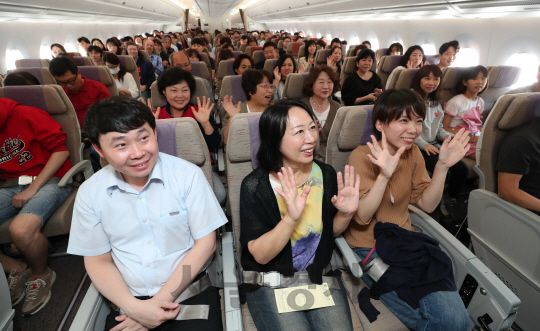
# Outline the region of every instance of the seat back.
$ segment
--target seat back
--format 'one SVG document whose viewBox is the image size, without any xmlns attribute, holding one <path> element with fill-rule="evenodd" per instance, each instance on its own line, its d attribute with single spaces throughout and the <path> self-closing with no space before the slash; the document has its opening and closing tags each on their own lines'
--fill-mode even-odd
<svg viewBox="0 0 540 331">
<path fill-rule="evenodd" d="M 247 101 L 247 97 L 242 87 L 242 76 L 236 75 L 230 75 L 224 77 L 222 82 L 220 94 L 220 99 L 223 100 L 225 96 L 233 97 L 233 103 L 236 104 L 239 102 L 243 102 Z"/>
<path fill-rule="evenodd" d="M 497 193 L 497 177 L 496 166 L 499 147 L 504 138 L 511 130 L 540 116 L 540 93 L 533 93 L 529 94 L 514 94 L 501 96 L 493 108 L 484 124 L 481 138 L 477 146 L 477 165 L 481 173 L 481 177 L 480 187 L 491 192 Z"/>
<path fill-rule="evenodd" d="M 76 56 L 80 57 L 82 55 L 78 52 L 68 52 L 66 53 L 72 57 Z"/>
<path fill-rule="evenodd" d="M 211 68 L 211 63 L 209 57 L 209 55 L 205 52 L 201 52 L 200 55 L 202 60 L 206 65 L 209 73 L 211 73 L 212 67 Z"/>
<path fill-rule="evenodd" d="M 516 83 L 520 75 L 521 70 L 519 67 L 511 66 L 507 66 L 502 65 L 498 66 L 492 66 L 489 70 L 489 83 L 487 91 L 481 95 L 482 99 L 485 101 L 485 110 L 484 117 L 487 116 L 500 96 L 510 91 L 512 85 Z"/>
<path fill-rule="evenodd" d="M 380 59 L 387 54 L 388 48 L 380 48 L 375 51 L 376 57 L 377 59 L 377 55 L 378 55 Z M 376 72 L 378 64 L 376 61 L 373 61 L 372 67 L 371 70 L 372 70 L 375 72 Z"/>
<path fill-rule="evenodd" d="M 158 88 L 157 84 L 157 80 L 152 83 L 151 88 L 151 102 L 154 109 L 158 107 L 167 107 L 167 101 L 165 97 L 160 94 Z M 200 77 L 195 76 L 196 84 L 196 91 L 191 97 L 190 103 L 197 104 L 197 96 L 202 101 L 203 96 L 209 98 L 208 92 L 203 81 Z"/>
<path fill-rule="evenodd" d="M 453 97 L 457 94 L 456 89 L 455 90 L 456 85 L 463 73 L 468 67 L 448 67 L 442 69 L 443 76 L 441 82 L 442 93 L 441 94 L 441 102 L 443 105 L 447 102 Z"/>
<path fill-rule="evenodd" d="M 395 89 L 397 84 L 397 82 L 400 76 L 401 72 L 406 71 L 407 69 L 400 67 L 394 69 L 391 75 L 392 76 L 388 78 L 391 80 L 387 82 L 386 88 L 389 89 Z"/>
<path fill-rule="evenodd" d="M 211 187 L 213 187 L 211 161 L 209 151 L 201 131 L 196 121 L 192 118 L 185 117 L 183 118 L 177 118 L 160 120 L 156 121 L 157 136 L 160 152 L 175 156 L 190 162 L 200 167 Z"/>
<path fill-rule="evenodd" d="M 11 86 L 0 88 L 0 98 L 6 98 L 14 100 L 22 105 L 34 107 L 41 109 L 49 113 L 54 120 L 61 125 L 62 129 L 66 134 L 66 146 L 69 152 L 69 161 L 73 166 L 82 160 L 81 149 L 81 134 L 75 110 L 71 102 L 62 88 L 57 85 L 38 85 L 36 86 Z"/>
<path fill-rule="evenodd" d="M 226 152 L 226 166 L 228 185 L 228 197 L 231 210 L 231 215 L 236 243 L 236 254 L 241 257 L 240 232 L 240 189 L 243 179 L 257 167 L 251 161 L 256 154 L 260 143 L 258 137 L 258 121 L 260 117 L 261 113 L 255 113 L 245 114 L 241 113 L 234 116 L 231 120 L 229 130 L 228 142 Z M 255 136 L 252 139 L 251 135 Z"/>
<path fill-rule="evenodd" d="M 438 56 L 439 55 L 425 55 L 423 59 L 423 61 L 428 61 L 430 65 L 435 65 L 439 64 L 440 60 Z"/>
<path fill-rule="evenodd" d="M 77 65 L 78 66 L 96 66 L 95 62 L 89 57 L 75 56 L 73 56 L 73 59 Z"/>
<path fill-rule="evenodd" d="M 399 74 L 394 87 L 395 89 L 406 88 L 410 88 L 412 87 L 412 83 L 419 69 L 403 69 L 405 70 L 401 70 Z"/>
<path fill-rule="evenodd" d="M 284 88 L 283 93 L 283 98 L 292 99 L 300 99 L 306 97 L 303 93 L 303 89 L 304 83 L 310 73 L 306 72 L 304 73 L 293 73 L 288 75 L 286 79 Z"/>
<path fill-rule="evenodd" d="M 344 82 L 351 74 L 352 74 L 357 71 L 357 68 L 355 60 L 356 60 L 356 57 L 347 57 L 344 59 L 344 63 L 341 70 L 340 76 L 340 80 L 342 87 Z"/>
<path fill-rule="evenodd" d="M 16 68 L 39 67 L 44 67 L 48 68 L 50 60 L 46 59 L 19 59 L 15 61 Z"/>
<path fill-rule="evenodd" d="M 232 53 L 235 60 L 241 53 L 242 55 L 242 52 L 238 51 L 232 51 Z M 219 53 L 215 53 L 217 54 L 216 61 L 216 68 L 219 68 L 219 62 L 220 64 L 219 57 Z"/>
<path fill-rule="evenodd" d="M 382 56 L 378 66 L 376 72 L 381 79 L 383 87 L 387 85 L 387 80 L 390 74 L 395 68 L 399 66 L 400 63 L 403 56 L 400 56 L 397 55 L 393 56 Z"/>
<path fill-rule="evenodd" d="M 35 76 L 42 85 L 57 85 L 57 83 L 55 79 L 50 72 L 48 68 L 41 67 L 38 67 L 34 68 L 22 68 L 11 70 L 8 71 L 8 75 L 10 73 L 23 72 L 27 72 Z"/>
<path fill-rule="evenodd" d="M 241 44 L 237 47 L 239 47 L 239 51 L 243 53 L 246 53 L 247 44 Z"/>
<path fill-rule="evenodd" d="M 283 48 L 283 40 L 279 40 L 277 44 L 277 46 L 278 50 L 282 50 Z"/>
<path fill-rule="evenodd" d="M 277 63 L 278 59 L 268 59 L 265 61 L 264 70 L 268 71 L 272 73 L 275 68 L 277 65 Z"/>
<path fill-rule="evenodd" d="M 118 55 L 119 61 L 120 59 L 121 64 L 126 70 L 128 72 L 132 75 L 140 91 L 140 81 L 138 69 L 135 61 L 132 56 L 126 55 Z"/>
<path fill-rule="evenodd" d="M 371 140 L 370 135 L 374 134 L 374 128 L 372 122 L 373 105 L 366 106 L 354 106 L 342 107 L 338 110 L 328 137 L 326 153 L 326 162 L 338 171 L 343 171 L 348 159 L 350 153 L 360 145 L 364 145 Z"/>
<path fill-rule="evenodd" d="M 109 91 L 112 96 L 118 96 L 117 86 L 113 77 L 108 68 L 104 66 L 79 66 L 78 68 L 82 75 L 91 80 L 97 81 L 103 83 Z"/>
<path fill-rule="evenodd" d="M 260 62 L 265 59 L 264 54 L 265 53 L 261 50 L 260 50 L 253 52 L 252 58 L 254 62 L 254 64 L 256 64 Z"/>
<path fill-rule="evenodd" d="M 331 52 L 331 51 L 332 50 L 328 49 L 321 50 L 323 49 L 316 51 L 315 60 L 315 65 L 318 65 L 327 64 L 327 59 Z"/>
<path fill-rule="evenodd" d="M 261 46 L 247 46 L 245 52 L 245 53 L 253 58 L 254 58 L 254 54 L 252 54 L 256 51 L 262 51 L 263 47 Z"/>
<path fill-rule="evenodd" d="M 149 55 L 147 51 L 145 50 L 141 50 L 143 49 L 139 50 L 141 54 L 142 54 L 145 61 L 151 62 L 150 56 Z"/>
<path fill-rule="evenodd" d="M 232 60 L 221 61 L 218 68 L 217 77 L 217 90 L 220 91 L 222 86 L 222 84 L 224 77 L 232 75 L 236 75 L 236 73 L 234 70 L 233 65 L 235 60 L 230 59 Z"/>
<path fill-rule="evenodd" d="M 205 63 L 203 62 L 191 62 L 191 66 L 192 68 L 191 72 L 193 76 L 200 77 L 205 79 L 209 82 L 211 82 L 212 81 L 210 73 Z"/>
<path fill-rule="evenodd" d="M 286 49 L 287 54 L 290 54 L 297 59 L 299 55 L 299 51 L 301 46 L 305 44 L 302 42 L 291 42 L 288 44 L 287 51 Z"/>
<path fill-rule="evenodd" d="M 357 45 L 350 45 L 350 47 L 348 49 L 346 53 L 346 57 L 354 57 L 356 56 L 355 52 L 354 52 Z"/>
</svg>

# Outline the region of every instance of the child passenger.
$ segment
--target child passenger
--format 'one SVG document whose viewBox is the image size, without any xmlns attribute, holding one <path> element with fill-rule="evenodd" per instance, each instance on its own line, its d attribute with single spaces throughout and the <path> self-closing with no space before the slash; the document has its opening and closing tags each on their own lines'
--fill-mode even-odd
<svg viewBox="0 0 540 331">
<path fill-rule="evenodd" d="M 95 103 L 88 112 L 84 128 L 96 151 L 110 163 L 80 186 L 76 198 L 68 249 L 68 253 L 84 256 L 85 267 L 93 283 L 102 294 L 119 308 L 120 312 L 112 311 L 106 319 L 105 329 L 162 330 L 223 330 L 219 294 L 216 288 L 211 286 L 198 294 L 181 302 L 185 305 L 209 305 L 208 319 L 175 320 L 180 310 L 179 304 L 174 302 L 192 282 L 204 277 L 205 268 L 209 265 L 216 246 L 215 230 L 227 221 L 202 171 L 196 166 L 179 158 L 159 152 L 155 118 L 144 104 L 132 98 L 117 96 Z"/>
<path fill-rule="evenodd" d="M 481 133 L 482 127 L 481 115 L 484 110 L 484 101 L 479 95 L 487 90 L 488 82 L 488 72 L 486 68 L 481 65 L 469 68 L 462 74 L 461 79 L 456 85 L 456 90 L 458 94 L 447 102 L 444 110 L 446 115 L 443 121 L 443 129 L 454 134 L 464 127 L 471 135 L 470 141 L 471 147 L 466 156 L 472 159 L 476 160 L 476 144 Z"/>
<path fill-rule="evenodd" d="M 412 247 L 422 246 L 426 239 L 415 233 L 409 216 L 408 205 L 412 204 L 429 213 L 437 207 L 441 198 L 448 169 L 460 160 L 469 149 L 467 132 L 462 128 L 454 137 L 446 136 L 439 150 L 439 157 L 431 180 L 426 170 L 423 157 L 414 142 L 420 136 L 426 112 L 425 103 L 417 93 L 408 89 L 389 89 L 379 96 L 373 110 L 373 125 L 378 137 L 372 136 L 372 143 L 368 142 L 366 146 L 360 146 L 351 153 L 348 162 L 361 177 L 360 194 L 358 209 L 344 234 L 345 239 L 362 261 L 369 263 L 372 259 L 384 252 L 392 256 L 399 256 L 413 262 L 430 258 L 436 249 L 430 249 L 430 255 L 424 249 L 413 251 Z M 459 295 L 456 290 L 450 259 L 436 246 L 438 254 L 449 263 L 443 285 L 418 297 L 416 301 L 401 295 L 402 288 L 395 289 L 380 295 L 380 300 L 409 328 L 415 330 L 461 331 L 468 330 L 469 316 Z M 391 250 L 387 240 L 385 245 L 376 238 L 382 228 L 394 228 L 395 232 L 406 238 L 402 246 L 411 254 L 405 254 L 399 250 Z M 404 281 L 403 276 L 399 274 L 392 279 L 393 284 L 416 282 L 432 282 L 431 278 L 425 280 L 423 272 L 419 272 Z M 368 286 L 373 285 L 373 281 L 365 272 L 363 278 Z"/>
</svg>

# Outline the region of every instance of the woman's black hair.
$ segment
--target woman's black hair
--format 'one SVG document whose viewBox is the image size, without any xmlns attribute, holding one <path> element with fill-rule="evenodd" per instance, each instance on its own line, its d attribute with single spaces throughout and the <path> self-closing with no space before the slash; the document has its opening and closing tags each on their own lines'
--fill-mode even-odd
<svg viewBox="0 0 540 331">
<path fill-rule="evenodd" d="M 64 47 L 65 46 L 61 46 L 63 45 L 57 43 L 53 43 L 50 48 L 51 48 L 51 52 L 53 48 L 53 47 L 57 47 L 61 49 L 64 54 L 67 54 L 67 52 Z"/>
<path fill-rule="evenodd" d="M 291 59 L 291 60 L 293 64 L 293 73 L 297 73 L 297 67 L 296 62 L 291 54 L 283 54 L 282 57 L 281 55 L 277 61 L 276 66 L 277 67 L 279 68 L 278 71 L 281 72 L 281 69 L 284 63 L 287 59 Z M 282 80 L 284 79 L 282 76 Z"/>
<path fill-rule="evenodd" d="M 374 62 L 375 60 L 375 52 L 372 50 L 367 48 L 363 50 L 356 56 L 355 63 L 358 64 L 358 60 L 359 61 L 366 58 L 371 57 Z"/>
<path fill-rule="evenodd" d="M 105 47 L 108 44 L 112 44 L 117 46 L 117 50 L 116 55 L 121 55 L 121 51 L 119 43 L 118 43 L 116 38 L 110 38 L 106 40 Z"/>
<path fill-rule="evenodd" d="M 106 45 L 104 44 L 103 43 L 99 38 L 94 38 L 91 40 L 91 44 L 92 46 L 95 40 L 96 42 L 96 40 L 100 42 L 102 46 L 102 50 L 104 46 L 106 49 Z"/>
<path fill-rule="evenodd" d="M 4 82 L 3 81 L 4 86 L 20 86 L 37 85 L 41 85 L 41 84 L 37 78 L 30 73 L 28 72 L 11 72 L 5 77 Z"/>
<path fill-rule="evenodd" d="M 269 84 L 272 84 L 273 75 L 269 71 L 263 70 L 247 69 L 242 75 L 242 80 L 241 84 L 244 92 L 248 101 L 251 100 L 251 95 L 257 93 L 257 85 L 263 83 L 264 77 L 268 78 Z"/>
<path fill-rule="evenodd" d="M 89 44 L 91 44 L 89 39 L 83 36 L 77 39 L 78 43 L 83 42 L 83 41 Z"/>
<path fill-rule="evenodd" d="M 484 66 L 478 65 L 479 66 L 471 67 L 467 68 L 462 74 L 456 85 L 455 89 L 457 94 L 463 94 L 468 88 L 464 85 L 464 81 L 467 81 L 476 77 L 481 73 L 483 73 L 487 79 L 486 84 L 483 90 L 482 90 L 477 94 L 479 95 L 483 93 L 488 89 L 489 83 L 489 75 L 488 71 Z"/>
<path fill-rule="evenodd" d="M 241 63 L 244 59 L 248 59 L 250 62 L 252 68 L 254 68 L 254 62 L 252 58 L 249 55 L 241 53 L 237 58 L 236 58 L 233 64 L 233 69 L 236 73 L 239 68 L 241 64 Z"/>
<path fill-rule="evenodd" d="M 193 56 L 198 58 L 201 62 L 203 61 L 201 56 L 199 52 L 195 49 L 190 48 L 185 51 L 189 58 Z M 191 60 L 190 61 L 191 63 Z"/>
<path fill-rule="evenodd" d="M 426 115 L 426 104 L 419 94 L 410 89 L 403 88 L 398 90 L 394 89 L 389 89 L 383 92 L 376 100 L 373 110 L 373 131 L 379 140 L 381 137 L 381 133 L 376 128 L 377 121 L 379 121 L 384 125 L 386 125 L 393 121 L 398 120 L 403 115 L 403 111 L 406 111 L 406 116 L 411 120 L 413 119 L 413 115 L 424 119 Z"/>
<path fill-rule="evenodd" d="M 391 44 L 388 49 L 385 55 L 391 55 L 392 49 L 396 48 L 399 53 L 402 54 L 403 54 L 403 46 L 398 42 Z"/>
<path fill-rule="evenodd" d="M 234 56 L 232 52 L 228 49 L 223 49 L 219 52 L 218 57 L 218 58 L 216 62 L 218 63 L 224 60 L 234 59 Z"/>
<path fill-rule="evenodd" d="M 84 127 L 84 131 L 92 143 L 101 148 L 99 140 L 100 135 L 104 135 L 110 132 L 115 132 L 126 133 L 144 126 L 145 122 L 149 124 L 153 131 L 156 126 L 154 115 L 149 111 L 148 107 L 139 101 L 133 98 L 125 96 L 113 96 L 94 103 L 90 108 L 85 118 Z"/>
<path fill-rule="evenodd" d="M 101 47 L 92 45 L 88 47 L 87 52 L 87 56 L 89 56 L 89 54 L 93 51 L 100 53 L 102 56 L 103 54 L 103 49 Z"/>
<path fill-rule="evenodd" d="M 425 55 L 423 50 L 421 46 L 417 45 L 412 45 L 414 46 L 409 47 L 403 56 L 400 63 L 400 66 L 407 67 L 407 64 L 412 53 L 417 50 L 420 50 L 422 54 L 422 60 L 426 59 L 425 58 Z"/>
<path fill-rule="evenodd" d="M 307 62 L 309 54 L 308 49 L 311 45 L 315 45 L 316 46 L 316 50 L 314 54 L 313 53 L 314 60 L 317 50 L 317 43 L 313 40 L 308 40 L 305 42 L 304 51 L 304 56 Z"/>
<path fill-rule="evenodd" d="M 120 60 L 117 55 L 111 52 L 107 52 L 103 57 L 103 61 L 102 59 L 103 64 L 110 63 L 114 65 L 119 65 L 120 70 L 118 74 L 118 80 L 123 83 L 123 78 L 127 72 L 125 67 L 124 67 L 120 61 Z"/>
<path fill-rule="evenodd" d="M 412 89 L 423 97 L 427 93 L 422 90 L 421 85 L 421 81 L 424 77 L 428 77 L 432 73 L 436 77 L 440 78 L 439 84 L 437 88 L 426 96 L 427 105 L 430 107 L 434 107 L 439 104 L 442 91 L 441 85 L 442 81 L 442 72 L 440 68 L 436 65 L 426 65 L 419 69 L 412 83 Z"/>
<path fill-rule="evenodd" d="M 164 97 L 164 92 L 167 87 L 172 86 L 178 84 L 182 82 L 186 82 L 190 90 L 191 97 L 195 94 L 196 90 L 196 80 L 190 72 L 184 70 L 179 67 L 174 66 L 165 70 L 158 79 L 157 84 L 159 93 Z"/>
<path fill-rule="evenodd" d="M 299 107 L 306 111 L 315 123 L 316 119 L 313 110 L 304 103 L 298 100 L 283 99 L 268 107 L 261 115 L 259 123 L 260 145 L 257 156 L 260 166 L 269 171 L 279 172 L 283 164 L 283 156 L 280 149 L 283 137 L 286 131 L 288 116 L 290 109 L 294 107 Z"/>
</svg>

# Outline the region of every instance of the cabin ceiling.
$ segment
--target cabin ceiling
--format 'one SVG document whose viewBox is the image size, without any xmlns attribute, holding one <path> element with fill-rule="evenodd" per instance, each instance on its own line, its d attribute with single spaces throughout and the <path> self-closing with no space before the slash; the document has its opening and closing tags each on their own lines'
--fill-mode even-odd
<svg viewBox="0 0 540 331">
<path fill-rule="evenodd" d="M 474 18 L 534 16 L 540 16 L 540 1 L 522 0 L 478 0 L 474 1 L 468 0 L 445 1 L 428 0 L 302 0 L 293 2 L 289 0 L 260 0 L 246 9 L 247 14 L 254 20 L 260 23 L 349 20 L 445 18 Z M 183 17 L 184 9 L 169 0 L 0 0 L 0 21 L 82 23 L 126 23 L 133 24 L 134 20 L 143 24 L 153 23 L 170 24 L 178 21 Z M 195 18 L 193 8 L 209 19 L 221 17 L 243 2 L 242 0 L 174 0 L 190 10 L 190 20 Z M 233 16 L 231 21 L 240 21 L 239 14 Z"/>
</svg>

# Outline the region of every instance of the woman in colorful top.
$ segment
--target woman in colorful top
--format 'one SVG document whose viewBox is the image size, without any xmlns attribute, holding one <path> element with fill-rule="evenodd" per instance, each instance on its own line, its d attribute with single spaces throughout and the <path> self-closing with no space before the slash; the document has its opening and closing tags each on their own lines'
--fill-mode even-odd
<svg viewBox="0 0 540 331">
<path fill-rule="evenodd" d="M 332 167 L 313 159 L 318 138 L 316 119 L 311 109 L 301 102 L 293 100 L 281 100 L 261 114 L 259 126 L 261 144 L 256 157 L 261 165 L 243 180 L 240 193 L 242 262 L 243 271 L 277 272 L 284 276 L 292 276 L 297 272 L 307 272 L 311 284 L 321 284 L 333 251 L 333 238 L 346 228 L 358 205 L 359 176 L 354 177 L 354 168 L 345 167 L 345 175 L 337 174 Z M 331 287 L 330 292 L 335 305 L 317 309 L 291 312 L 284 314 L 279 313 L 273 288 L 255 285 L 246 286 L 246 297 L 251 315 L 258 330 L 353 330 L 345 289 L 339 278 L 332 278 L 332 272 L 328 270 L 324 281 Z"/>
<path fill-rule="evenodd" d="M 479 95 L 486 91 L 488 86 L 488 72 L 486 68 L 480 65 L 475 67 L 467 68 L 456 85 L 456 91 L 458 94 L 447 102 L 444 110 L 446 115 L 443 121 L 443 127 L 447 132 L 455 133 L 462 128 L 467 129 L 472 137 L 470 138 L 471 148 L 466 155 L 469 158 L 476 160 L 476 144 L 481 133 L 482 127 L 481 115 L 484 110 L 484 101 Z"/>
<path fill-rule="evenodd" d="M 420 150 L 413 142 L 421 135 L 426 109 L 425 103 L 417 93 L 408 89 L 390 90 L 386 91 L 378 98 L 373 110 L 373 127 L 378 137 L 372 136 L 372 143 L 368 142 L 366 146 L 360 146 L 351 153 L 348 162 L 362 178 L 360 189 L 360 199 L 357 211 L 344 234 L 345 239 L 362 261 L 368 260 L 366 264 L 377 256 L 374 228 L 376 223 L 393 223 L 406 230 L 414 232 L 409 215 L 408 204 L 415 205 L 429 213 L 437 207 L 441 198 L 448 169 L 460 160 L 469 149 L 467 132 L 462 128 L 454 137 L 447 136 L 441 146 L 438 160 L 431 180 L 426 170 Z M 463 331 L 468 330 L 469 322 L 468 314 L 458 293 L 454 291 L 434 291 L 419 300 L 419 308 L 414 309 L 393 291 L 380 295 L 380 300 L 409 328 L 414 330 Z M 371 287 L 373 280 L 364 272 L 363 280 Z M 452 277 L 451 285 L 455 285 Z"/>
<path fill-rule="evenodd" d="M 305 71 L 305 72 L 309 72 L 314 65 L 317 48 L 316 42 L 312 40 L 308 40 L 305 44 L 305 56 L 301 57 L 299 60 L 299 65 L 304 67 Z"/>
<path fill-rule="evenodd" d="M 416 75 L 412 84 L 413 90 L 419 94 L 423 98 L 426 103 L 426 116 L 423 122 L 423 127 L 422 134 L 416 139 L 415 143 L 420 149 L 428 171 L 433 173 L 438 160 L 439 149 L 446 136 L 454 135 L 443 128 L 443 122 L 444 114 L 440 100 L 442 89 L 440 85 L 442 77 L 442 72 L 437 65 L 426 65 L 419 70 Z M 448 182 L 448 187 L 443 196 L 443 203 L 440 205 L 444 215 L 449 215 L 453 219 L 459 219 L 455 210 L 458 196 L 467 179 L 469 170 L 466 164 L 462 161 L 458 161 L 455 165 L 450 168 L 448 172 L 451 179 Z"/>
</svg>

